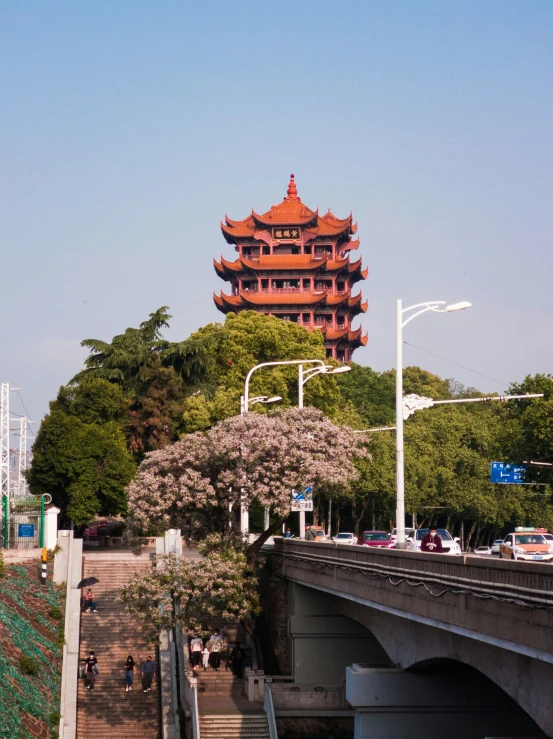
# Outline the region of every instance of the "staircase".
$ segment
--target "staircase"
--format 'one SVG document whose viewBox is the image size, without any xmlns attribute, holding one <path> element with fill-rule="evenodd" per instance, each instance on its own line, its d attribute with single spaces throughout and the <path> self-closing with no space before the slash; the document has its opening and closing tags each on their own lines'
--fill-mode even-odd
<svg viewBox="0 0 553 739">
<path fill-rule="evenodd" d="M 126 584 L 133 573 L 151 567 L 150 561 L 145 557 L 135 557 L 129 553 L 86 553 L 83 566 L 83 578 L 96 577 L 100 581 L 92 587 L 99 613 L 83 613 L 81 617 L 80 653 L 83 658 L 93 649 L 98 660 L 99 675 L 96 680 L 94 693 L 87 690 L 83 680 L 79 679 L 77 714 L 77 739 L 160 739 L 160 705 L 158 681 L 154 680 L 151 692 L 144 694 L 140 683 L 140 666 L 149 653 L 157 661 L 156 648 L 145 640 L 135 619 L 125 613 L 122 605 L 116 601 L 121 587 Z M 135 674 L 132 692 L 125 692 L 125 675 L 124 664 L 128 655 L 132 655 L 135 661 Z"/>
<path fill-rule="evenodd" d="M 210 666 L 205 670 L 200 666 L 195 674 L 197 679 L 198 701 L 200 728 L 200 739 L 269 739 L 270 735 L 266 716 L 261 703 L 249 702 L 244 693 L 244 682 L 235 677 L 231 671 L 225 669 L 226 659 L 222 659 L 220 672 L 214 672 Z M 251 665 L 251 653 L 246 647 L 246 636 L 242 625 L 215 619 L 209 624 L 209 631 L 219 628 L 230 649 L 238 641 L 246 652 L 248 661 Z"/>
<path fill-rule="evenodd" d="M 200 717 L 200 739 L 269 739 L 270 736 L 268 726 L 267 718 L 265 714 L 237 714 L 233 713 L 227 715 L 221 714 Z"/>
</svg>

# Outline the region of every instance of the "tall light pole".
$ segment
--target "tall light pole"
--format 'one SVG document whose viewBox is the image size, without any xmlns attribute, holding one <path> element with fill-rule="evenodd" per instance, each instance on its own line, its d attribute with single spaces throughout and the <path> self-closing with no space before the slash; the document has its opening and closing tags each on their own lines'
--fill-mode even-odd
<svg viewBox="0 0 553 739">
<path fill-rule="evenodd" d="M 272 402 L 273 398 L 265 400 L 266 396 L 260 396 L 264 400 L 256 399 L 250 400 L 249 395 L 249 386 L 250 380 L 254 372 L 262 367 L 275 366 L 298 365 L 298 408 L 304 408 L 304 384 L 318 374 L 338 374 L 352 370 L 349 366 L 343 365 L 335 368 L 331 365 L 326 365 L 323 360 L 317 359 L 303 359 L 298 360 L 277 361 L 261 363 L 253 367 L 248 373 L 246 377 L 243 397 L 241 403 L 242 413 L 247 412 L 254 400 L 261 402 Z M 305 538 L 305 511 L 299 511 L 299 526 L 300 538 Z M 243 506 L 241 518 L 242 522 L 244 521 L 248 511 Z M 265 515 L 265 525 L 268 521 L 268 511 L 266 508 Z M 315 365 L 306 370 L 304 370 L 304 365 Z M 244 534 L 243 523 L 241 529 Z"/>
<path fill-rule="evenodd" d="M 417 304 L 404 309 L 402 305 L 402 300 L 398 298 L 396 316 L 396 523 L 397 535 L 396 548 L 405 549 L 405 504 L 404 473 L 403 394 L 403 328 L 412 320 L 423 313 L 430 311 L 440 313 L 448 313 L 466 309 L 470 307 L 471 303 L 464 301 L 441 308 L 447 301 L 429 301 Z M 418 310 L 404 320 L 404 314 L 417 309 Z"/>
</svg>

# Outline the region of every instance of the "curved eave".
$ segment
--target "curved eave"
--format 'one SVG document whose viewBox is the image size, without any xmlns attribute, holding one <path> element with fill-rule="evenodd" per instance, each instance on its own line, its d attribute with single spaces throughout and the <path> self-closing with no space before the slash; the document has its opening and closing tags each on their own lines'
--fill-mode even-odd
<svg viewBox="0 0 553 739">
<path fill-rule="evenodd" d="M 352 298 L 349 298 L 349 293 L 342 295 L 328 295 L 326 301 L 326 305 L 331 306 L 337 306 L 343 303 L 348 302 Z"/>
<path fill-rule="evenodd" d="M 358 249 L 360 245 L 360 238 L 358 238 L 354 240 L 351 240 L 340 247 L 343 251 L 354 251 Z"/>
<path fill-rule="evenodd" d="M 218 309 L 225 313 L 238 310 L 238 309 L 246 307 L 239 296 L 229 296 L 222 292 L 218 295 L 214 293 L 213 299 Z"/>
<path fill-rule="evenodd" d="M 235 226 L 228 226 L 221 222 L 220 227 L 227 242 L 233 244 L 237 244 L 236 238 L 252 238 L 255 232 L 255 228 L 250 229 L 242 225 L 234 227 Z"/>
<path fill-rule="evenodd" d="M 316 271 L 325 265 L 328 261 L 326 255 L 323 259 L 317 260 L 311 258 L 305 259 L 304 257 L 310 255 L 283 255 L 281 256 L 261 256 L 259 260 L 249 260 L 243 257 L 240 260 L 244 267 L 256 272 L 283 271 Z"/>
<path fill-rule="evenodd" d="M 318 218 L 318 210 L 312 211 L 306 206 L 296 207 L 287 205 L 286 200 L 278 205 L 274 206 L 264 214 L 258 214 L 252 210 L 252 217 L 259 223 L 269 227 L 286 225 L 295 226 L 303 226 L 308 224 Z"/>
<path fill-rule="evenodd" d="M 334 260 L 328 260 L 327 262 L 326 271 L 330 272 L 343 270 L 344 269 L 348 269 L 349 261 L 349 257 L 343 257 L 345 258 Z"/>
<path fill-rule="evenodd" d="M 326 300 L 327 295 L 326 291 L 318 295 L 291 293 L 265 294 L 245 293 L 241 291 L 239 297 L 241 304 L 245 304 L 255 306 L 279 306 L 281 307 L 286 305 L 295 306 L 300 306 L 315 305 Z"/>
<path fill-rule="evenodd" d="M 245 270 L 242 261 L 239 259 L 232 261 L 227 260 L 221 255 L 221 266 L 228 271 L 234 273 L 239 273 Z"/>
<path fill-rule="evenodd" d="M 351 227 L 352 220 L 352 216 L 351 212 L 350 215 L 344 219 L 341 219 L 337 217 L 329 210 L 325 215 L 321 216 L 321 220 L 325 220 L 326 222 L 338 227 L 346 228 Z"/>
</svg>

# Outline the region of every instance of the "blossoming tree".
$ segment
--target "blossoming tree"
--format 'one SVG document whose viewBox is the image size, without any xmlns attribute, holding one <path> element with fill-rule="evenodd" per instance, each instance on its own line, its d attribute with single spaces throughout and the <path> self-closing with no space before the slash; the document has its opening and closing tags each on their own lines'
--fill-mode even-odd
<svg viewBox="0 0 553 739">
<path fill-rule="evenodd" d="M 147 628 L 160 629 L 176 624 L 195 631 L 216 612 L 230 614 L 242 621 L 250 634 L 254 635 L 252 616 L 258 609 L 255 572 L 257 556 L 263 544 L 282 524 L 289 512 L 291 492 L 312 485 L 315 490 L 341 490 L 357 477 L 354 459 L 366 454 L 362 441 L 347 428 L 336 426 L 318 410 L 309 408 L 279 411 L 266 415 L 251 413 L 223 420 L 207 431 L 188 435 L 177 443 L 146 455 L 128 491 L 128 525 L 131 535 L 160 534 L 169 528 L 179 528 L 196 542 L 217 539 L 219 548 L 203 547 L 201 560 L 194 562 L 167 560 L 154 572 L 135 575 L 121 596 L 128 610 L 138 615 Z M 236 523 L 241 505 L 269 506 L 277 519 L 256 541 L 244 550 L 243 542 L 237 546 Z M 179 607 L 171 609 L 171 592 Z"/>
</svg>

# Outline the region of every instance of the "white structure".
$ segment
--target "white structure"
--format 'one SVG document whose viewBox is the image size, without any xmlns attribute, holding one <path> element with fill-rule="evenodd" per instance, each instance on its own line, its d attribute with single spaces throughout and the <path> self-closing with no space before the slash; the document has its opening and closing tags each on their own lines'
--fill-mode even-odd
<svg viewBox="0 0 553 739">
<path fill-rule="evenodd" d="M 3 496 L 9 497 L 10 491 L 10 460 L 9 437 L 10 432 L 9 421 L 9 396 L 10 390 L 8 382 L 0 384 L 0 503 Z"/>
<path fill-rule="evenodd" d="M 44 544 L 48 550 L 54 550 L 57 544 L 58 534 L 58 516 L 61 511 L 54 505 L 49 505 L 45 512 L 45 531 Z"/>
<path fill-rule="evenodd" d="M 405 549 L 405 503 L 404 480 L 404 436 L 403 432 L 404 414 L 403 383 L 403 328 L 412 320 L 423 313 L 430 311 L 440 313 L 447 313 L 466 309 L 470 307 L 471 303 L 465 301 L 441 308 L 445 301 L 428 301 L 402 309 L 402 300 L 398 298 L 396 317 L 396 491 L 396 519 L 397 537 L 396 548 Z M 404 320 L 403 315 L 417 309 L 417 311 Z"/>
</svg>

